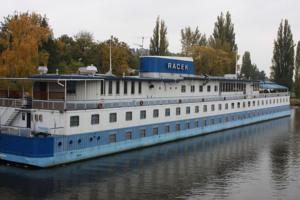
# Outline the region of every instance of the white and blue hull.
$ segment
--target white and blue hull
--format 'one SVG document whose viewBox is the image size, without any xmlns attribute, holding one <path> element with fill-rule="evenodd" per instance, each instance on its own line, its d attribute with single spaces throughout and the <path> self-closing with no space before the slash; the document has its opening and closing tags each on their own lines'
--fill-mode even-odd
<svg viewBox="0 0 300 200">
<path fill-rule="evenodd" d="M 43 138 L 33 137 L 25 137 L 0 134 L 0 159 L 13 162 L 40 167 L 48 167 L 111 154 L 159 144 L 210 133 L 223 130 L 251 124 L 283 117 L 291 115 L 290 105 L 283 106 L 279 106 L 267 108 L 263 108 L 249 111 L 236 112 L 227 114 L 196 118 L 138 126 L 114 129 L 108 131 L 84 133 L 64 136 L 52 136 Z M 116 134 L 116 140 L 112 144 L 109 140 L 109 136 L 112 132 Z M 146 133 L 145 137 L 140 137 L 140 128 L 146 129 Z M 129 141 L 125 135 L 129 129 L 132 133 L 132 137 Z M 170 126 L 170 132 L 165 132 L 165 125 Z M 154 134 L 152 131 L 154 127 L 158 128 L 158 132 Z M 180 124 L 180 130 L 176 130 L 176 124 Z M 183 126 L 187 123 L 191 124 L 187 127 Z M 196 126 L 195 121 L 198 121 Z"/>
</svg>

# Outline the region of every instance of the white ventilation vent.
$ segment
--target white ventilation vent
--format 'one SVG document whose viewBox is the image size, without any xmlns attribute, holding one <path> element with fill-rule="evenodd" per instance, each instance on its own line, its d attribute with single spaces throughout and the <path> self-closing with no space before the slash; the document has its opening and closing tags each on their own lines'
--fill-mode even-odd
<svg viewBox="0 0 300 200">
<path fill-rule="evenodd" d="M 39 66 L 38 69 L 39 74 L 47 74 L 48 70 L 47 66 Z"/>
<path fill-rule="evenodd" d="M 98 71 L 96 67 L 92 65 L 91 66 L 81 67 L 78 69 L 79 73 L 82 74 L 95 75 Z"/>
</svg>

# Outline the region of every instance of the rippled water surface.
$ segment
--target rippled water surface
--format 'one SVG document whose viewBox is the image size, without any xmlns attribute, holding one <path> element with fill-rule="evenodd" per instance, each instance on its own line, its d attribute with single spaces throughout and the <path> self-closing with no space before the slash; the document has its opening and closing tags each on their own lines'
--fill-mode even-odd
<svg viewBox="0 0 300 200">
<path fill-rule="evenodd" d="M 291 117 L 283 118 L 194 138 L 129 152 L 49 169 L 26 169 L 8 166 L 4 163 L 0 163 L 0 200 L 37 200 L 41 199 L 74 200 L 85 199 L 89 200 L 106 199 L 231 199 L 300 199 L 300 109 L 294 108 Z"/>
</svg>

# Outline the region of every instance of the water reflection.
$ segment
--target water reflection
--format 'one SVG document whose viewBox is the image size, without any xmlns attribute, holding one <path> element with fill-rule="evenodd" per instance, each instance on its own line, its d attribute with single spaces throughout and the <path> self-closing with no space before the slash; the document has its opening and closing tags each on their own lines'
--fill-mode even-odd
<svg viewBox="0 0 300 200">
<path fill-rule="evenodd" d="M 9 167 L 4 164 L 0 165 L 0 190 L 1 196 L 11 200 L 18 199 L 92 199 L 169 199 L 180 198 L 203 199 L 235 199 L 255 199 L 263 196 L 268 197 L 281 194 L 273 191 L 286 190 L 290 182 L 290 162 L 299 163 L 299 139 L 295 141 L 299 136 L 299 124 L 289 118 L 280 119 L 199 137 L 116 155 L 78 163 L 52 169 L 41 169 L 37 170 Z M 253 194 L 250 189 L 254 187 L 264 187 L 267 192 Z M 294 117 L 300 119 L 300 112 L 295 109 Z M 262 180 L 268 181 L 271 176 L 270 184 L 266 185 Z"/>
</svg>

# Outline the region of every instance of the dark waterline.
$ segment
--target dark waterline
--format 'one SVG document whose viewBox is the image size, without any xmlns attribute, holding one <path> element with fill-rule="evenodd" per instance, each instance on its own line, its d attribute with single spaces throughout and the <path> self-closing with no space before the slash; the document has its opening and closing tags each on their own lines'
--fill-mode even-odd
<svg viewBox="0 0 300 200">
<path fill-rule="evenodd" d="M 300 195 L 300 108 L 294 108 L 291 117 L 283 118 L 212 134 L 148 148 L 82 162 L 50 169 L 26 169 L 7 166 L 3 163 L 0 164 L 0 200 L 37 200 L 41 199 L 74 200 L 84 199 L 88 200 L 107 199 L 269 199 L 299 199 Z"/>
</svg>

